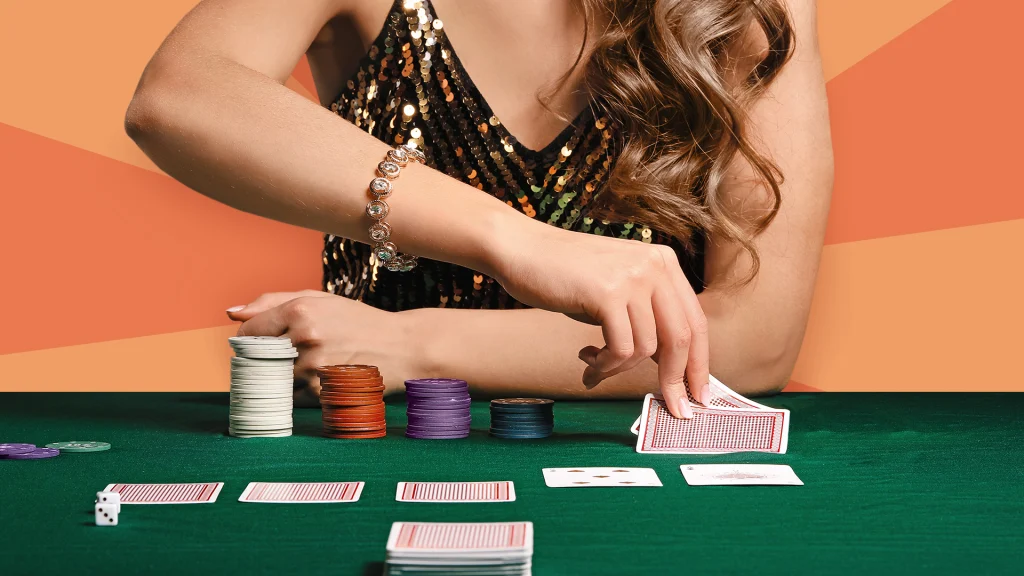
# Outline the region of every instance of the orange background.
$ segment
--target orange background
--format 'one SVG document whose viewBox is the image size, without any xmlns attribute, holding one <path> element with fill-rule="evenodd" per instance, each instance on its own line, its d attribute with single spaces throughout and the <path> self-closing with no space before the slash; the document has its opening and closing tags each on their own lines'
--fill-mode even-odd
<svg viewBox="0 0 1024 576">
<path fill-rule="evenodd" d="M 0 2 L 0 172 L 0 306 L 0 390 L 226 390 L 228 349 L 224 339 L 235 332 L 222 311 L 265 292 L 319 287 L 321 235 L 234 211 L 192 192 L 161 173 L 122 132 L 123 115 L 144 65 L 167 33 L 196 0 L 79 2 Z M 790 390 L 1024 390 L 1024 377 L 1016 361 L 1024 343 L 1019 331 L 1024 322 L 1024 186 L 1013 171 L 1024 123 L 1020 102 L 1018 22 L 1024 21 L 1024 3 L 992 0 L 819 0 L 821 44 L 828 82 L 837 169 L 833 206 L 809 330 Z M 287 85 L 315 101 L 309 69 L 302 62 Z"/>
</svg>

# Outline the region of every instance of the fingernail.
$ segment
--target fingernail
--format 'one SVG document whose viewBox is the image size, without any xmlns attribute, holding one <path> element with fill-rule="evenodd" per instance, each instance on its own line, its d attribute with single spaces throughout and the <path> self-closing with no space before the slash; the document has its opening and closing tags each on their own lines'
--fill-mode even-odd
<svg viewBox="0 0 1024 576">
<path fill-rule="evenodd" d="M 703 385 L 701 392 L 701 396 L 700 394 L 702 404 L 706 407 L 709 407 L 712 399 L 712 396 L 710 391 L 710 387 L 708 383 Z"/>
<path fill-rule="evenodd" d="M 242 310 L 247 306 L 244 305 L 238 305 L 240 306 L 235 306 L 227 309 L 226 312 L 229 313 L 234 313 L 238 312 Z"/>
<path fill-rule="evenodd" d="M 693 419 L 693 414 L 689 402 L 685 396 L 680 398 L 681 411 L 684 419 Z"/>
</svg>

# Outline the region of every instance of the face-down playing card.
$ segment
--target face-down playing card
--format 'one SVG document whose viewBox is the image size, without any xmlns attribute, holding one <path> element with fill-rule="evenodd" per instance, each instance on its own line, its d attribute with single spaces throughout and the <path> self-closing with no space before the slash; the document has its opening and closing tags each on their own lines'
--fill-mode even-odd
<svg viewBox="0 0 1024 576">
<path fill-rule="evenodd" d="M 399 482 L 396 491 L 396 501 L 405 502 L 471 503 L 492 502 L 510 502 L 516 499 L 513 481 L 488 481 L 486 482 Z"/>
<path fill-rule="evenodd" d="M 108 484 L 103 491 L 110 492 L 116 492 L 120 495 L 122 504 L 181 504 L 214 503 L 223 487 L 223 483 L 185 483 L 183 484 Z"/>
<path fill-rule="evenodd" d="M 341 503 L 358 501 L 364 486 L 364 482 L 281 482 L 277 483 L 259 482 L 250 482 L 239 498 L 239 502 L 266 503 Z"/>
<path fill-rule="evenodd" d="M 662 399 L 650 393 L 644 400 L 636 447 L 638 453 L 685 454 L 717 454 L 752 451 L 785 454 L 788 440 L 789 411 L 782 409 L 754 409 L 746 408 L 724 409 L 693 406 L 693 419 L 678 419 L 671 415 Z"/>
</svg>

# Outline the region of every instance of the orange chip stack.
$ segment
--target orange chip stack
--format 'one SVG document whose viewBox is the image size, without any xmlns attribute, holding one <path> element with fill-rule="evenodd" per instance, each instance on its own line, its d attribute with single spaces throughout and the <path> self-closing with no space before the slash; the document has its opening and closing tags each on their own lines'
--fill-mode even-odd
<svg viewBox="0 0 1024 576">
<path fill-rule="evenodd" d="M 385 408 L 383 401 L 384 384 L 377 367 L 364 365 L 336 365 L 317 368 L 321 386 L 320 398 L 325 436 L 332 438 L 357 439 L 385 437 L 386 433 Z"/>
</svg>

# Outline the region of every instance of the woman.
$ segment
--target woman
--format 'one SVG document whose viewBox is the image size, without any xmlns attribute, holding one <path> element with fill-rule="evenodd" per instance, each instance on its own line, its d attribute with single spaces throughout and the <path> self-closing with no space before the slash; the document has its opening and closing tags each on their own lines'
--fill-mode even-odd
<svg viewBox="0 0 1024 576">
<path fill-rule="evenodd" d="M 814 0 L 379 0 L 203 0 L 173 31 L 147 66 L 126 116 L 126 130 L 157 165 L 192 189 L 242 210 L 325 232 L 324 292 L 274 293 L 228 311 L 245 335 L 288 335 L 301 349 L 297 372 L 308 379 L 319 363 L 367 363 L 379 366 L 391 390 L 410 377 L 453 374 L 485 393 L 567 397 L 634 397 L 659 388 L 676 417 L 691 416 L 686 387 L 698 402 L 706 398 L 709 369 L 743 394 L 771 393 L 786 385 L 802 341 L 823 237 L 831 185 L 831 158 L 824 84 L 816 45 Z M 388 207 L 367 208 L 378 164 L 396 144 L 425 152 L 426 166 L 410 161 L 394 182 L 378 184 Z M 324 106 L 318 107 L 282 85 L 305 52 Z M 390 270 L 408 262 L 395 249 L 420 257 L 412 271 Z M 369 228 L 384 214 L 388 226 L 372 232 Z"/>
</svg>

